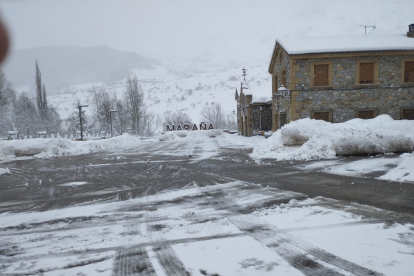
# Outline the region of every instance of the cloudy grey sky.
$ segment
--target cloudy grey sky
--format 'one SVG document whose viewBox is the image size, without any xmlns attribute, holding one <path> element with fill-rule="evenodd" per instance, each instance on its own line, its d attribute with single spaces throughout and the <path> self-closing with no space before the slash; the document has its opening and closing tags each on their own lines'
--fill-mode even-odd
<svg viewBox="0 0 414 276">
<path fill-rule="evenodd" d="M 242 34 L 243 18 L 248 17 L 249 8 L 244 7 L 240 8 L 240 1 L 231 1 L 157 0 L 153 1 L 143 0 L 126 0 L 118 1 L 96 0 L 72 0 L 68 1 L 54 0 L 15 0 L 11 1 L 1 1 L 0 8 L 8 24 L 13 36 L 13 49 L 20 49 L 38 46 L 53 45 L 65 45 L 88 46 L 99 44 L 104 44 L 117 49 L 147 52 L 175 50 L 182 48 L 197 48 L 212 39 L 220 39 L 218 33 L 236 37 L 235 33 Z M 247 5 L 253 9 L 253 1 Z M 226 40 L 226 36 L 221 38 Z"/>
<path fill-rule="evenodd" d="M 12 49 L 21 49 L 39 46 L 54 45 L 66 45 L 81 46 L 104 45 L 121 50 L 129 50 L 145 55 L 201 55 L 207 51 L 217 53 L 234 53 L 241 49 L 244 54 L 265 49 L 267 58 L 270 54 L 275 38 L 279 36 L 290 36 L 360 34 L 364 31 L 355 24 L 372 24 L 378 26 L 373 34 L 390 33 L 404 33 L 408 24 L 413 20 L 414 1 L 410 0 L 289 0 L 211 0 L 207 1 L 197 0 L 61 0 L 0 0 L 0 11 L 12 34 Z"/>
</svg>

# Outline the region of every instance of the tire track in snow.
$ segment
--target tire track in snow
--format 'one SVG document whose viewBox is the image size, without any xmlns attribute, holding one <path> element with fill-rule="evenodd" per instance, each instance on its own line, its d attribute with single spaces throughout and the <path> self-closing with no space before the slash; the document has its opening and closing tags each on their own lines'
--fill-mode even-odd
<svg viewBox="0 0 414 276">
<path fill-rule="evenodd" d="M 231 216 L 228 219 L 238 227 L 241 231 L 257 240 L 272 250 L 276 252 L 291 265 L 299 270 L 306 275 L 312 276 L 321 275 L 342 275 L 350 273 L 362 276 L 382 275 L 382 274 L 359 265 L 332 254 L 286 232 L 268 223 L 249 214 L 243 214 L 239 213 L 239 215 Z M 237 213 L 237 207 L 238 205 L 230 192 L 225 192 L 218 187 L 215 192 L 209 192 L 205 195 L 214 197 L 217 205 L 216 208 L 232 211 Z M 210 186 L 209 181 L 199 181 L 206 186 Z M 238 209 L 243 209 L 240 205 Z"/>
<path fill-rule="evenodd" d="M 171 276 L 189 276 L 191 275 L 185 268 L 183 264 L 176 254 L 172 247 L 166 239 L 164 234 L 160 228 L 158 224 L 147 224 L 147 236 L 151 242 L 156 242 L 158 245 L 152 248 L 156 256 L 166 275 Z M 147 212 L 147 219 L 154 219 L 160 216 L 158 215 L 156 210 L 155 212 Z"/>
<path fill-rule="evenodd" d="M 125 231 L 122 238 L 121 247 L 117 251 L 114 261 L 112 275 L 115 276 L 156 276 L 155 271 L 145 247 L 141 246 L 137 246 L 137 241 L 139 245 L 145 241 L 141 231 L 141 225 L 138 219 L 127 222 L 125 226 Z M 134 243 L 135 245 L 131 244 Z"/>
</svg>

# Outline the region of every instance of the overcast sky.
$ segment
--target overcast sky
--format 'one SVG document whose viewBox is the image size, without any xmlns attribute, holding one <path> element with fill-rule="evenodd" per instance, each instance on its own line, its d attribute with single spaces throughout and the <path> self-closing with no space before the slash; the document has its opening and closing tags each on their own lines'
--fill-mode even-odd
<svg viewBox="0 0 414 276">
<path fill-rule="evenodd" d="M 289 36 L 359 34 L 364 31 L 355 24 L 373 24 L 377 26 L 373 34 L 390 33 L 405 33 L 408 24 L 413 23 L 414 0 L 289 0 L 210 0 L 206 1 L 196 0 L 69 0 L 0 0 L 0 11 L 10 30 L 12 37 L 12 49 L 21 49 L 39 46 L 54 45 L 66 45 L 81 46 L 104 45 L 121 50 L 129 50 L 145 55 L 149 54 L 153 56 L 171 54 L 183 55 L 187 54 L 200 55 L 207 51 L 222 52 L 233 52 L 237 49 L 265 49 L 267 58 L 271 53 L 271 49 L 277 36 Z"/>
</svg>

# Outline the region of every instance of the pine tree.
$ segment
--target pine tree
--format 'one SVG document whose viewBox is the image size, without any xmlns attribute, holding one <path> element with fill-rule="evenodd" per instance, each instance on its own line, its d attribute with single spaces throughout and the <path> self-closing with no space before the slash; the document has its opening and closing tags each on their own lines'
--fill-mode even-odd
<svg viewBox="0 0 414 276">
<path fill-rule="evenodd" d="M 38 64 L 37 60 L 36 59 L 35 66 L 35 78 L 36 88 L 37 102 L 37 106 L 40 114 L 41 113 L 42 113 L 43 108 L 42 89 L 42 79 L 40 70 Z"/>
</svg>

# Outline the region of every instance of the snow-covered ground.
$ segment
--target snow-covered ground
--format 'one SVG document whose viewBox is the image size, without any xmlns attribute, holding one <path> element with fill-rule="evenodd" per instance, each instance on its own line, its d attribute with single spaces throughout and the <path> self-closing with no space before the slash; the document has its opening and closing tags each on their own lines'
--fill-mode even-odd
<svg viewBox="0 0 414 276">
<path fill-rule="evenodd" d="M 388 275 L 412 275 L 412 260 L 414 237 L 412 224 L 390 224 L 372 217 L 356 215 L 354 210 L 369 209 L 374 213 L 382 210 L 356 205 L 346 205 L 340 210 L 326 205 L 327 199 L 322 198 L 297 200 L 298 194 L 241 182 L 230 182 L 225 184 L 203 187 L 193 184 L 186 188 L 127 201 L 95 204 L 42 212 L 0 213 L 1 244 L 0 271 L 3 275 L 17 274 L 56 275 L 126 275 L 127 271 L 137 269 L 153 275 L 171 275 L 172 271 L 186 271 L 193 275 L 301 275 L 309 268 L 319 268 L 321 273 L 342 273 L 350 276 L 357 271 L 366 276 L 376 272 Z M 260 209 L 250 214 L 237 212 L 237 208 L 246 208 L 255 203 L 271 199 L 285 200 L 289 202 Z"/>
<path fill-rule="evenodd" d="M 220 130 L 198 131 L 182 131 L 168 132 L 150 140 L 143 140 L 139 137 L 127 134 L 109 139 L 91 140 L 82 142 L 61 138 L 0 141 L 0 163 L 4 163 L 14 160 L 36 158 L 49 158 L 55 156 L 71 156 L 98 152 L 106 150 L 114 151 L 136 147 L 134 151 L 143 151 L 151 149 L 165 155 L 180 156 L 193 156 L 197 160 L 216 158 L 221 148 L 254 148 L 251 157 L 260 163 L 260 159 L 268 158 L 278 160 L 309 160 L 336 159 L 338 155 L 385 154 L 407 152 L 412 151 L 414 146 L 414 122 L 392 120 L 388 115 L 381 115 L 374 119 L 368 120 L 356 119 L 340 124 L 333 124 L 321 121 L 307 119 L 299 120 L 286 125 L 267 139 L 258 136 L 246 137 L 224 133 Z M 398 181 L 414 181 L 414 153 L 405 153 L 396 158 L 374 159 L 367 158 L 356 162 L 341 162 L 340 160 L 312 163 L 301 168 L 308 169 L 316 169 L 323 168 L 324 172 L 348 175 L 362 175 L 377 171 L 382 173 L 379 179 Z M 171 149 L 167 149 L 167 143 L 180 141 L 184 147 L 175 146 Z M 9 173 L 7 167 L 0 169 L 0 174 Z"/>
<path fill-rule="evenodd" d="M 272 187 L 223 178 L 219 183 L 205 181 L 194 172 L 196 178 L 180 188 L 156 191 L 158 185 L 151 186 L 155 193 L 125 200 L 92 200 L 42 212 L 12 209 L 18 202 L 2 202 L 3 211 L 0 215 L 0 275 L 26 274 L 43 275 L 124 275 L 139 271 L 147 275 L 200 275 L 299 275 L 317 271 L 324 275 L 342 274 L 347 275 L 411 275 L 414 238 L 414 224 L 390 222 L 390 218 L 401 215 L 371 207 L 319 197 L 311 199 L 302 194 L 282 190 Z M 246 150 L 268 140 L 260 136 L 246 137 L 224 133 L 219 129 L 210 131 L 170 132 L 151 140 L 142 140 L 138 137 L 125 135 L 109 139 L 79 142 L 62 139 L 37 139 L 0 142 L 3 162 L 25 158 L 66 158 L 62 155 L 76 155 L 106 151 L 98 163 L 86 165 L 90 171 L 99 166 L 110 168 L 114 165 L 109 159 L 115 158 L 118 165 L 128 158 L 129 163 L 147 163 L 154 171 L 154 178 L 161 177 L 156 170 L 168 166 L 158 161 L 137 160 L 129 157 L 137 153 L 177 156 L 177 160 L 170 159 L 170 169 L 185 156 L 202 165 L 204 160 L 224 157 L 219 153 L 226 149 Z M 413 153 L 406 153 L 398 157 L 370 158 L 348 164 L 339 159 L 324 161 L 310 161 L 301 168 L 308 170 L 323 170 L 336 173 L 350 172 L 359 177 L 365 171 L 389 168 L 383 178 L 401 181 L 412 181 Z M 79 179 L 56 183 L 56 187 L 70 190 L 83 189 L 93 183 Z M 31 153 L 40 152 L 32 156 L 15 157 L 16 150 Z M 113 191 L 85 191 L 83 196 Z M 7 168 L 2 170 L 15 173 Z M 4 206 L 10 206 L 6 212 Z"/>
<path fill-rule="evenodd" d="M 322 171 L 328 173 L 353 176 L 364 176 L 373 173 L 378 173 L 378 179 L 393 181 L 399 181 L 414 182 L 414 153 L 405 153 L 395 157 L 384 156 L 381 158 L 364 158 L 366 159 L 350 162 L 341 160 L 312 162 L 306 165 L 299 166 L 301 169 Z"/>
</svg>

